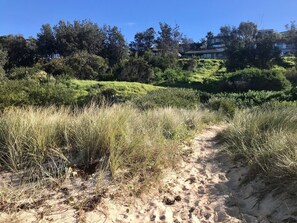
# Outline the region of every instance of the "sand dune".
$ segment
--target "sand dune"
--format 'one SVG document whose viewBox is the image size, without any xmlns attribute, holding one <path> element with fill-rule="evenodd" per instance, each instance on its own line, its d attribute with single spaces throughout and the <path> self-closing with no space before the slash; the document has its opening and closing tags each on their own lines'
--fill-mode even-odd
<svg viewBox="0 0 297 223">
<path fill-rule="evenodd" d="M 220 222 L 244 222 L 248 223 L 285 222 L 297 222 L 296 214 L 297 206 L 284 195 L 277 195 L 267 194 L 262 200 L 258 200 L 255 193 L 263 186 L 258 179 L 243 185 L 242 182 L 248 170 L 239 163 L 231 162 L 225 152 L 221 151 L 217 145 L 216 135 L 225 127 L 213 126 L 196 136 L 189 145 L 184 145 L 182 159 L 174 170 L 167 170 L 158 185 L 150 188 L 140 196 L 132 196 L 125 188 L 118 185 L 108 185 L 103 194 L 99 196 L 92 179 L 85 181 L 77 179 L 66 185 L 64 191 L 55 192 L 47 198 L 47 202 L 38 209 L 9 214 L 0 213 L 0 222 L 12 222 L 17 219 L 15 222 L 121 222 L 172 222 L 176 223 L 181 222 L 203 223 Z M 75 209 L 66 197 L 72 195 L 74 203 L 83 197 L 87 192 L 90 196 L 83 209 Z"/>
</svg>

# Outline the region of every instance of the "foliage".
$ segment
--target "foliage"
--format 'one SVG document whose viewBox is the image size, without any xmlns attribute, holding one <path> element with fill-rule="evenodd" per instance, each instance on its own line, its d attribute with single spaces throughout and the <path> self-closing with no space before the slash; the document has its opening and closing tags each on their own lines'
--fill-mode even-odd
<svg viewBox="0 0 297 223">
<path fill-rule="evenodd" d="M 128 57 L 128 47 L 126 43 L 123 35 L 120 31 L 116 26 L 112 27 L 108 26 L 104 26 L 103 28 L 104 34 L 104 38 L 102 54 L 99 54 L 106 59 L 108 59 L 109 65 L 110 66 L 112 67 Z"/>
<path fill-rule="evenodd" d="M 226 99 L 230 101 L 235 104 L 237 108 L 243 109 L 249 107 L 259 106 L 263 104 L 278 101 L 280 102 L 285 101 L 289 101 L 293 100 L 291 91 L 253 91 L 249 90 L 248 92 L 234 93 L 227 93 L 211 94 L 212 101 L 213 100 L 219 100 Z"/>
<path fill-rule="evenodd" d="M 0 39 L 0 44 L 6 52 L 7 50 L 7 58 L 8 58 L 7 62 L 4 67 L 6 71 L 8 71 L 13 68 L 22 66 L 26 67 L 30 67 L 34 65 L 38 59 L 37 54 L 37 49 L 36 40 L 32 38 L 30 38 L 26 40 L 23 36 L 19 35 L 10 35 L 6 36 L 1 36 Z"/>
<path fill-rule="evenodd" d="M 158 32 L 159 36 L 158 36 L 156 41 L 157 47 L 161 52 L 163 55 L 167 55 L 170 54 L 176 57 L 178 55 L 179 45 L 178 45 L 180 41 L 182 36 L 177 25 L 176 26 L 172 28 L 169 24 L 165 23 L 159 23 L 160 27 L 160 31 Z"/>
<path fill-rule="evenodd" d="M 172 88 L 168 88 L 166 89 L 161 89 L 153 91 L 150 92 L 133 100 L 133 101 L 139 108 L 144 109 L 160 107 L 166 107 L 170 106 L 180 108 L 194 108 L 198 106 L 199 104 L 199 96 L 197 91 L 186 89 Z"/>
<path fill-rule="evenodd" d="M 297 72 L 296 68 L 292 68 L 287 70 L 286 69 L 285 77 L 290 81 L 292 85 L 296 86 L 297 84 Z"/>
<path fill-rule="evenodd" d="M 189 59 L 191 60 L 185 60 L 182 66 L 182 69 L 188 71 L 192 71 L 192 72 L 196 71 L 196 69 L 198 65 L 198 64 L 197 60 L 193 59 Z M 180 60 L 179 61 L 180 63 Z"/>
<path fill-rule="evenodd" d="M 67 56 L 81 51 L 85 51 L 91 54 L 99 54 L 101 51 L 103 46 L 104 34 L 103 29 L 99 28 L 97 24 L 86 20 L 80 21 L 75 20 L 72 25 L 70 22 L 59 21 L 59 24 L 54 26 L 54 35 L 56 40 L 57 52 L 62 56 Z M 42 36 L 43 34 L 39 34 Z"/>
<path fill-rule="evenodd" d="M 5 72 L 3 68 L 7 61 L 7 52 L 4 50 L 0 48 L 0 79 L 1 79 L 5 76 Z"/>
<path fill-rule="evenodd" d="M 72 70 L 75 77 L 79 79 L 102 80 L 104 80 L 106 76 L 106 72 L 108 68 L 108 66 L 104 58 L 101 57 L 96 55 L 90 54 L 86 52 L 81 52 L 70 56 L 65 59 L 65 65 L 69 66 Z"/>
<path fill-rule="evenodd" d="M 37 42 L 38 52 L 41 57 L 46 58 L 52 58 L 57 52 L 57 45 L 56 41 L 55 34 L 52 29 L 50 25 L 51 24 L 46 24 L 42 25 L 40 33 L 37 34 Z"/>
<path fill-rule="evenodd" d="M 154 74 L 153 70 L 149 64 L 144 60 L 140 58 L 132 58 L 127 61 L 123 63 L 122 67 L 117 71 L 117 79 L 121 81 L 128 81 L 145 83 L 149 83 L 153 80 L 154 76 Z"/>
<path fill-rule="evenodd" d="M 47 61 L 41 65 L 42 69 L 49 74 L 53 75 L 54 76 L 74 76 L 74 72 L 72 68 L 65 64 L 65 59 L 63 58 L 54 58 L 48 61 Z"/>
<path fill-rule="evenodd" d="M 288 69 L 296 67 L 296 57 L 292 56 L 284 56 L 286 57 L 282 57 L 282 59 L 280 63 L 280 67 L 281 66 L 285 68 Z"/>
<path fill-rule="evenodd" d="M 226 76 L 220 80 L 220 87 L 222 91 L 242 92 L 250 90 L 273 90 L 278 91 L 290 88 L 290 82 L 286 79 L 282 70 L 275 69 L 267 70 L 262 70 L 255 68 L 245 68 L 247 69 L 237 71 Z"/>
<path fill-rule="evenodd" d="M 147 51 L 144 56 L 144 59 L 153 67 L 158 68 L 164 71 L 165 70 L 169 68 L 175 68 L 177 63 L 177 59 L 175 55 L 170 54 L 162 55 L 154 55 L 151 51 Z"/>
<path fill-rule="evenodd" d="M 226 66 L 229 71 L 233 71 L 243 69 L 247 67 L 257 67 L 262 69 L 266 69 L 270 68 L 279 61 L 280 51 L 275 45 L 276 40 L 278 39 L 278 35 L 274 33 L 264 33 L 258 32 L 256 24 L 249 22 L 241 22 L 238 28 L 234 27 L 226 26 L 221 27 L 220 35 L 226 47 L 225 54 L 227 58 L 226 62 Z"/>
<path fill-rule="evenodd" d="M 0 91 L 0 110 L 12 106 L 20 106 L 37 105 L 42 106 L 54 104 L 56 105 L 60 105 L 75 104 L 77 100 L 76 95 L 74 89 L 69 88 L 66 83 L 62 81 L 58 81 L 49 79 L 42 79 L 44 80 L 36 79 L 25 79 L 21 80 L 8 80 L 2 81 Z"/>
<path fill-rule="evenodd" d="M 212 110 L 220 112 L 225 115 L 229 118 L 233 118 L 235 114 L 236 108 L 236 106 L 234 102 L 226 98 L 222 98 L 218 99 L 212 99 L 207 103 L 206 107 Z"/>
<path fill-rule="evenodd" d="M 180 82 L 185 82 L 189 81 L 191 74 L 191 72 L 182 70 L 180 69 L 166 69 L 164 72 L 160 71 L 155 74 L 155 77 L 154 82 L 159 84 L 162 83 L 170 84 Z"/>
<path fill-rule="evenodd" d="M 152 28 L 149 28 L 145 31 L 136 33 L 134 37 L 134 41 L 129 44 L 130 49 L 135 55 L 139 56 L 143 56 L 145 52 L 152 49 L 154 45 L 155 41 L 155 33 L 156 35 L 154 28 L 150 27 Z"/>
<path fill-rule="evenodd" d="M 30 68 L 26 67 L 16 67 L 18 68 L 14 68 L 6 75 L 8 79 L 14 80 L 19 79 L 34 78 L 38 73 L 42 73 L 42 72 L 39 67 L 34 67 Z M 46 77 L 47 74 L 42 75 Z"/>
<path fill-rule="evenodd" d="M 102 82 L 87 80 L 70 80 L 71 86 L 80 95 L 78 96 L 81 100 L 89 102 L 91 98 L 101 98 L 107 90 L 110 92 L 112 91 L 114 95 L 114 100 L 121 101 L 119 102 L 129 100 L 133 98 L 161 88 L 156 86 L 134 82 L 128 82 L 120 81 L 122 82 L 110 81 L 102 81 Z"/>
</svg>

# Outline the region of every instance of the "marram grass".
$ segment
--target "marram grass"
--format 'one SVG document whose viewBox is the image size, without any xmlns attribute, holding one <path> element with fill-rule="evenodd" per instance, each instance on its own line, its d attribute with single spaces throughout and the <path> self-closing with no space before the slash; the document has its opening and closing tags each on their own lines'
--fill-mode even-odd
<svg viewBox="0 0 297 223">
<path fill-rule="evenodd" d="M 157 173 L 164 167 L 175 165 L 178 151 L 178 143 L 208 123 L 218 121 L 218 116 L 207 111 L 197 110 L 188 110 L 169 108 L 164 108 L 142 111 L 128 105 L 100 106 L 93 105 L 80 109 L 58 108 L 54 107 L 40 108 L 29 107 L 25 108 L 13 108 L 5 110 L 0 116 L 0 166 L 12 171 L 28 171 L 38 177 L 57 175 L 63 174 L 66 167 L 73 166 L 86 170 L 95 165 L 99 169 L 109 170 L 112 175 L 116 174 L 118 170 L 128 171 L 131 176 L 144 172 L 152 174 Z"/>
</svg>

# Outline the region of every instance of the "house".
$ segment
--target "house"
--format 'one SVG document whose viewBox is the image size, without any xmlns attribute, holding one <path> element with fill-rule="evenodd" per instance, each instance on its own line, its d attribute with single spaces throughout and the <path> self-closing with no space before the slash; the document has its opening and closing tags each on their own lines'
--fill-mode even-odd
<svg viewBox="0 0 297 223">
<path fill-rule="evenodd" d="M 191 57 L 195 57 L 203 59 L 225 59 L 224 51 L 226 49 L 221 37 L 218 35 L 219 36 L 214 36 L 214 38 L 210 41 L 210 45 L 206 45 L 202 46 L 199 50 L 192 50 L 185 52 L 182 53 L 182 56 L 187 58 Z M 285 32 L 280 32 L 281 37 L 275 44 L 275 46 L 279 48 L 281 52 L 281 56 L 286 56 L 293 55 L 297 50 L 294 44 L 288 43 L 286 40 L 286 35 L 288 35 L 288 31 L 283 31 Z M 258 31 L 257 35 L 259 36 L 264 35 L 271 34 L 275 32 L 273 29 L 263 29 Z"/>
<path fill-rule="evenodd" d="M 224 53 L 224 48 L 221 48 L 217 49 L 209 49 L 194 51 L 188 51 L 184 53 L 183 52 L 183 57 L 192 58 L 194 57 L 204 59 L 223 59 L 225 58 Z"/>
<path fill-rule="evenodd" d="M 200 50 L 193 50 L 185 52 L 181 55 L 184 57 L 195 57 L 203 59 L 225 59 L 224 50 L 225 50 L 225 46 L 220 36 L 216 36 L 211 40 L 210 45 L 205 45 L 200 48 Z"/>
<path fill-rule="evenodd" d="M 289 44 L 287 40 L 286 42 L 287 36 L 290 33 L 287 31 L 282 31 L 284 32 L 280 32 L 280 34 L 282 37 L 280 40 L 275 43 L 275 46 L 279 48 L 281 51 L 281 56 L 289 56 L 294 54 L 297 50 L 294 44 L 290 43 Z"/>
</svg>

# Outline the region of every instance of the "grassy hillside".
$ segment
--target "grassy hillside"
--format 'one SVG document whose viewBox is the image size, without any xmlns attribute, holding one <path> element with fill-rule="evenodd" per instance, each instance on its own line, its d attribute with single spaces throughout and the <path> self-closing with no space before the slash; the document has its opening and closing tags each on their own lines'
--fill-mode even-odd
<svg viewBox="0 0 297 223">
<path fill-rule="evenodd" d="M 91 94 L 95 94 L 103 91 L 112 89 L 116 95 L 118 97 L 128 99 L 132 98 L 136 96 L 142 95 L 155 90 L 162 88 L 162 87 L 155 86 L 147 84 L 144 84 L 136 82 L 128 82 L 106 81 L 83 80 L 72 79 L 70 82 L 72 87 L 76 90 L 78 97 L 85 97 Z"/>
<path fill-rule="evenodd" d="M 197 82 L 202 82 L 207 79 L 215 79 L 218 77 L 215 77 L 221 73 L 222 73 L 226 72 L 226 68 L 224 66 L 224 62 L 223 60 L 215 59 L 201 59 L 197 60 L 197 66 L 193 73 L 194 74 L 190 77 L 190 81 Z"/>
</svg>

